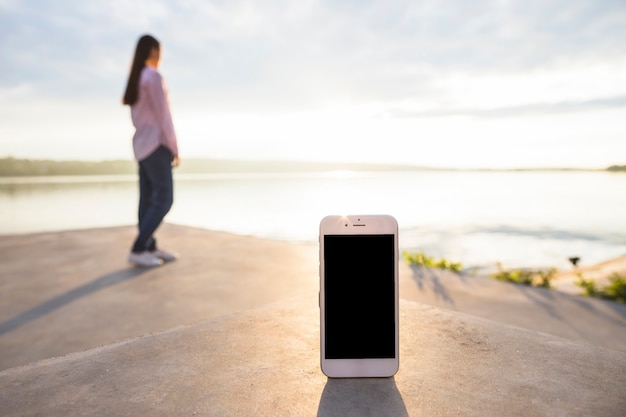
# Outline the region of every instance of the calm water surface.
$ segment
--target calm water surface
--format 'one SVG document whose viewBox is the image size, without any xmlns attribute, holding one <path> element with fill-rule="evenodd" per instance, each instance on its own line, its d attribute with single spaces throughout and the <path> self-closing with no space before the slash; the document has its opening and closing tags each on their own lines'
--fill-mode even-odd
<svg viewBox="0 0 626 417">
<path fill-rule="evenodd" d="M 175 204 L 166 218 L 167 222 L 269 238 L 316 243 L 319 220 L 327 214 L 386 213 L 396 217 L 401 228 L 400 247 L 407 250 L 423 250 L 429 254 L 463 262 L 469 266 L 495 265 L 498 260 L 506 266 L 554 266 L 567 269 L 569 256 L 581 256 L 583 264 L 591 264 L 626 253 L 626 174 L 602 172 L 504 172 L 422 171 L 373 173 L 337 172 L 302 174 L 237 174 L 177 175 L 175 182 Z M 0 234 L 10 234 L 134 224 L 138 196 L 137 181 L 134 176 L 100 177 L 0 178 Z"/>
</svg>

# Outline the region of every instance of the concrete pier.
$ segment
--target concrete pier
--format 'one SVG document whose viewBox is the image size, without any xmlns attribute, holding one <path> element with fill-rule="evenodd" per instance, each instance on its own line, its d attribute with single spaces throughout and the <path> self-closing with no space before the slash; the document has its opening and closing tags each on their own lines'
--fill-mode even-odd
<svg viewBox="0 0 626 417">
<path fill-rule="evenodd" d="M 124 263 L 135 228 L 126 227 L 0 237 L 0 407 L 2 416 L 134 415 L 281 416 L 429 416 L 433 415 L 502 416 L 616 416 L 626 410 L 626 308 L 622 305 L 534 288 L 524 288 L 487 279 L 429 270 L 414 270 L 401 263 L 401 369 L 393 379 L 328 379 L 319 370 L 319 331 L 317 246 L 267 240 L 165 224 L 157 234 L 164 247 L 180 251 L 182 259 L 155 269 L 137 270 Z"/>
</svg>

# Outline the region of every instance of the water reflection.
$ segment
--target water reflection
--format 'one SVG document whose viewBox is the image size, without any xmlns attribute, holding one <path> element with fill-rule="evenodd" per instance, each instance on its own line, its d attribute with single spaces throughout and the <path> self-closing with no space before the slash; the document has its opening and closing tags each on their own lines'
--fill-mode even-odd
<svg viewBox="0 0 626 417">
<path fill-rule="evenodd" d="M 529 266 L 551 265 L 568 268 L 567 257 L 580 256 L 586 264 L 626 253 L 626 218 L 623 214 L 626 198 L 626 176 L 600 172 L 426 172 L 326 173 L 297 173 L 176 175 L 175 203 L 167 218 L 168 222 L 257 236 L 316 243 L 319 219 L 328 214 L 355 213 L 389 213 L 397 218 L 401 228 L 400 243 L 404 249 L 427 251 L 431 255 L 471 264 L 479 264 L 496 260 Z M 136 176 L 41 178 L 34 179 L 1 179 L 0 184 L 0 234 L 7 234 L 134 224 L 138 194 Z"/>
</svg>

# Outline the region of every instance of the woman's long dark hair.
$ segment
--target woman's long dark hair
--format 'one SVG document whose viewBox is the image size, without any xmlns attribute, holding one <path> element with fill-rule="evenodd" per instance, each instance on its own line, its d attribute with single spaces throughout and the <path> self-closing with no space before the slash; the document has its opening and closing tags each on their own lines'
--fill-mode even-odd
<svg viewBox="0 0 626 417">
<path fill-rule="evenodd" d="M 123 99 L 123 103 L 127 105 L 133 105 L 138 100 L 139 92 L 139 80 L 142 70 L 145 66 L 145 62 L 149 57 L 153 48 L 160 50 L 160 44 L 155 38 L 149 35 L 144 35 L 139 40 L 137 44 L 125 92 Z"/>
</svg>

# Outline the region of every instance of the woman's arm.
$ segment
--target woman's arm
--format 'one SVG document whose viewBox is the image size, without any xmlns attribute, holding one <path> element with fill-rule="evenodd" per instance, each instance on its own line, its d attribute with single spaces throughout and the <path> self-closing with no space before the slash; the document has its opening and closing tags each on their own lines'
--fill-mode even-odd
<svg viewBox="0 0 626 417">
<path fill-rule="evenodd" d="M 178 152 L 177 140 L 173 124 L 168 95 L 167 87 L 164 80 L 159 73 L 155 71 L 152 78 L 151 76 L 148 83 L 150 97 L 158 120 L 160 124 L 163 137 L 163 145 L 167 147 L 172 152 L 173 156 L 177 158 Z"/>
</svg>

